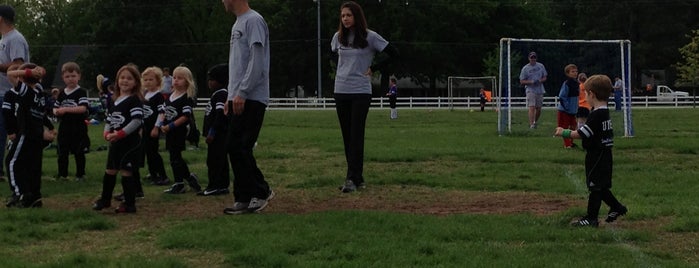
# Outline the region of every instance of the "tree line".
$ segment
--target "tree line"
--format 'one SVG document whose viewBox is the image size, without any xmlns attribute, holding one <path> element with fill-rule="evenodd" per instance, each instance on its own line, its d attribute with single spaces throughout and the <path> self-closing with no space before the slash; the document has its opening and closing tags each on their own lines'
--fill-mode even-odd
<svg viewBox="0 0 699 268">
<path fill-rule="evenodd" d="M 381 73 L 382 85 L 374 88 L 374 95 L 383 95 L 389 75 L 411 80 L 417 89 L 411 93 L 422 96 L 446 95 L 446 91 L 437 85 L 451 75 L 468 76 L 497 75 L 498 43 L 501 37 L 564 39 L 627 39 L 632 41 L 632 85 L 640 86 L 642 73 L 648 70 L 667 70 L 667 81 L 682 80 L 686 56 L 679 49 L 689 44 L 694 30 L 699 28 L 699 22 L 694 15 L 699 9 L 699 1 L 664 0 L 625 0 L 613 1 L 591 0 L 499 0 L 357 0 L 363 7 L 370 27 L 399 48 L 401 57 Z M 94 88 L 94 77 L 99 73 L 112 77 L 118 68 L 127 63 L 133 63 L 143 68 L 153 65 L 172 68 L 181 64 L 188 66 L 196 76 L 200 97 L 209 97 L 205 82 L 207 69 L 215 64 L 227 62 L 231 27 L 235 20 L 234 16 L 226 13 L 220 0 L 10 0 L 8 4 L 16 8 L 16 26 L 28 39 L 33 62 L 46 66 L 49 72 L 44 82 L 45 86 L 60 84 L 54 77 L 60 57 L 73 57 L 83 68 L 83 87 Z M 270 28 L 271 48 L 271 96 L 285 97 L 291 88 L 303 85 L 307 95 L 315 96 L 317 85 L 317 2 L 313 0 L 251 0 L 251 6 L 265 17 Z M 320 0 L 322 96 L 332 97 L 334 68 L 329 43 L 339 24 L 339 10 L 342 0 Z"/>
</svg>

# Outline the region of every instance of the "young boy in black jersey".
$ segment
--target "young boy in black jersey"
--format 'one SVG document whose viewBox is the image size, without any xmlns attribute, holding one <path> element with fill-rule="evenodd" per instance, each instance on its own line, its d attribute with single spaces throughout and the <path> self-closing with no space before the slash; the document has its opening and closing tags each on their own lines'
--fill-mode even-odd
<svg viewBox="0 0 699 268">
<path fill-rule="evenodd" d="M 220 64 L 211 68 L 208 72 L 208 86 L 210 90 L 214 90 L 208 103 L 205 112 L 202 129 L 203 131 L 202 136 L 205 138 L 208 145 L 207 154 L 207 162 L 209 182 L 207 187 L 202 191 L 197 194 L 199 195 L 206 196 L 228 194 L 230 183 L 229 166 L 226 148 L 226 135 L 228 128 L 226 115 L 224 113 L 224 106 L 227 100 L 228 68 L 228 64 Z"/>
<path fill-rule="evenodd" d="M 66 87 L 59 94 L 53 106 L 53 114 L 60 119 L 58 135 L 58 179 L 67 179 L 68 174 L 69 154 L 73 154 L 75 158 L 76 172 L 76 181 L 80 181 L 84 180 L 86 163 L 85 152 L 89 144 L 89 139 L 85 120 L 87 119 L 89 103 L 86 90 L 82 89 L 78 84 L 81 77 L 80 66 L 74 62 L 67 62 L 61 67 L 62 77 Z"/>
<path fill-rule="evenodd" d="M 583 147 L 586 151 L 585 163 L 586 177 L 586 184 L 590 192 L 586 216 L 573 223 L 573 226 L 590 226 L 595 227 L 599 226 L 598 216 L 602 200 L 611 208 L 605 222 L 614 222 L 618 217 L 627 214 L 627 208 L 618 201 L 610 190 L 612 186 L 612 177 L 613 159 L 612 155 L 613 139 L 612 122 L 610 118 L 607 102 L 613 90 L 611 81 L 606 75 L 593 75 L 587 79 L 584 85 L 587 102 L 594 108 L 590 114 L 585 124 L 577 130 L 573 130 L 557 127 L 555 134 L 564 138 L 581 139 Z"/>
<path fill-rule="evenodd" d="M 7 72 L 8 78 L 13 85 L 15 94 L 9 105 L 9 110 L 3 109 L 6 117 L 8 138 L 13 142 L 7 156 L 8 176 L 14 192 L 12 197 L 6 205 L 10 207 L 42 207 L 41 180 L 41 171 L 43 155 L 43 140 L 53 140 L 53 126 L 46 115 L 46 97 L 38 84 L 40 80 L 45 74 L 44 68 L 27 62 L 15 70 Z"/>
</svg>

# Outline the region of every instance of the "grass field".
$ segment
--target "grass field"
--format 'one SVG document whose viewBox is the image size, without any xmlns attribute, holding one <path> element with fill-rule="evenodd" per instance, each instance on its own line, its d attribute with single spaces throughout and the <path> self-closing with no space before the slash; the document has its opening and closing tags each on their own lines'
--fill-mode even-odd
<svg viewBox="0 0 699 268">
<path fill-rule="evenodd" d="M 587 193 L 584 184 L 584 150 L 564 150 L 560 139 L 551 137 L 555 126 L 555 111 L 545 110 L 537 130 L 528 130 L 526 124 L 514 124 L 514 134 L 498 138 L 495 112 L 400 110 L 399 120 L 388 120 L 389 111 L 374 109 L 369 114 L 366 137 L 365 170 L 367 189 L 343 195 L 336 188 L 344 181 L 345 165 L 339 128 L 334 111 L 268 111 L 255 153 L 260 167 L 277 194 L 262 214 L 230 216 L 222 214 L 223 207 L 232 204 L 232 196 L 200 197 L 191 192 L 174 196 L 161 194 L 164 187 L 145 185 L 146 198 L 137 202 L 138 214 L 118 215 L 111 210 L 96 212 L 89 208 L 100 191 L 106 151 L 88 153 L 87 182 L 43 180 L 44 209 L 0 209 L 0 267 L 564 267 L 583 266 L 616 267 L 699 267 L 699 155 L 698 109 L 634 109 L 635 138 L 622 138 L 620 115 L 615 113 L 614 192 L 630 213 L 611 225 L 602 223 L 598 229 L 569 227 L 569 222 L 585 213 Z M 206 186 L 205 144 L 201 150 L 186 151 L 184 157 Z M 47 178 L 56 175 L 56 153 L 45 151 L 43 172 Z M 93 149 L 102 144 L 100 126 L 90 126 Z M 0 187 L 0 195 L 10 195 L 6 181 Z M 608 210 L 603 204 L 600 220 Z"/>
</svg>

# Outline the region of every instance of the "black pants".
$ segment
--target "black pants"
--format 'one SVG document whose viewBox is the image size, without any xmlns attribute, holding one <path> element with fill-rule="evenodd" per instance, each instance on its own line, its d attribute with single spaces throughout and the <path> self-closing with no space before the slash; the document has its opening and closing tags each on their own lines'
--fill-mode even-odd
<svg viewBox="0 0 699 268">
<path fill-rule="evenodd" d="M 158 151 L 159 149 L 159 137 L 154 138 L 149 135 L 144 135 L 144 149 L 147 162 L 148 166 L 148 170 L 152 180 L 159 180 L 167 177 L 166 171 L 165 171 L 163 159 Z"/>
<path fill-rule="evenodd" d="M 182 156 L 182 150 L 177 148 L 169 149 L 170 163 L 173 173 L 173 177 L 175 182 L 184 182 L 184 180 L 189 178 L 190 175 L 190 171 L 187 164 Z"/>
<path fill-rule="evenodd" d="M 41 139 L 35 140 L 29 139 L 24 135 L 20 135 L 14 140 L 6 159 L 8 179 L 14 195 L 19 196 L 23 195 L 31 200 L 35 200 L 41 198 L 41 171 L 43 155 L 43 148 Z"/>
<path fill-rule="evenodd" d="M 76 170 L 75 177 L 83 177 L 85 174 L 86 161 L 85 152 L 89 142 L 88 136 L 77 131 L 65 131 L 66 127 L 61 128 L 62 133 L 58 138 L 58 155 L 57 160 L 59 177 L 68 177 L 69 156 L 71 153 L 75 156 Z M 85 133 L 87 133 L 87 129 L 84 129 Z"/>
<path fill-rule="evenodd" d="M 344 145 L 344 149 L 347 163 L 347 170 L 346 179 L 351 180 L 357 185 L 364 183 L 363 172 L 364 143 L 366 119 L 371 101 L 371 95 L 367 94 L 335 94 L 336 110 L 341 128 Z"/>
<path fill-rule="evenodd" d="M 208 145 L 207 158 L 207 162 L 209 183 L 206 189 L 218 189 L 227 188 L 230 186 L 229 165 L 226 146 L 226 142 L 227 136 L 223 133 L 215 135 L 213 141 Z"/>
<path fill-rule="evenodd" d="M 266 107 L 263 103 L 251 100 L 246 100 L 243 113 L 239 115 L 235 115 L 231 113 L 227 142 L 227 146 L 234 177 L 234 197 L 236 202 L 249 202 L 251 198 L 267 198 L 270 192 L 270 188 L 258 166 L 253 155 L 253 148 L 258 137 L 262 126 Z M 229 111 L 232 111 L 232 107 L 230 107 Z"/>
<path fill-rule="evenodd" d="M 621 204 L 612 193 L 610 189 L 606 188 L 600 189 L 590 189 L 587 212 L 589 218 L 597 219 L 602 202 L 608 205 L 611 209 L 615 210 L 622 206 Z"/>
<path fill-rule="evenodd" d="M 397 96 L 395 95 L 390 95 L 389 98 L 389 106 L 391 109 L 395 109 L 396 108 Z"/>
</svg>

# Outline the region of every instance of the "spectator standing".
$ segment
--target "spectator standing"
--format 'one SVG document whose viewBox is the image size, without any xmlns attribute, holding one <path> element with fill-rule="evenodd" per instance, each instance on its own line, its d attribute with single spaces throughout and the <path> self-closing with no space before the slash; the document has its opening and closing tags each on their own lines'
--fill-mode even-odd
<svg viewBox="0 0 699 268">
<path fill-rule="evenodd" d="M 265 208 L 274 195 L 262 172 L 258 167 L 252 151 L 261 129 L 265 113 L 269 100 L 269 84 L 270 50 L 269 30 L 266 21 L 257 11 L 251 9 L 247 0 L 223 0 L 224 10 L 235 14 L 236 20 L 231 30 L 230 51 L 229 55 L 228 92 L 227 102 L 224 108 L 224 112 L 230 115 L 227 142 L 227 147 L 234 176 L 234 206 L 223 209 L 225 214 L 239 214 L 253 212 L 258 212 Z"/>
<path fill-rule="evenodd" d="M 522 68 L 519 78 L 521 84 L 525 86 L 526 100 L 528 111 L 529 124 L 531 129 L 535 129 L 541 114 L 541 110 L 543 105 L 543 98 L 545 91 L 543 84 L 547 79 L 547 72 L 545 66 L 537 61 L 537 56 L 536 52 L 530 52 L 528 56 L 529 63 Z"/>
</svg>

